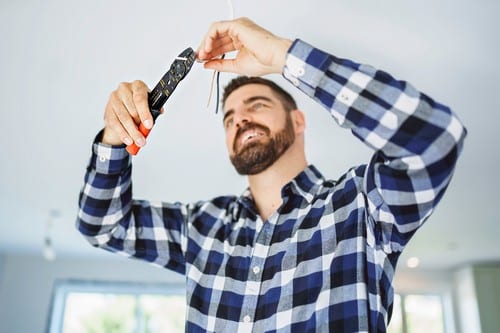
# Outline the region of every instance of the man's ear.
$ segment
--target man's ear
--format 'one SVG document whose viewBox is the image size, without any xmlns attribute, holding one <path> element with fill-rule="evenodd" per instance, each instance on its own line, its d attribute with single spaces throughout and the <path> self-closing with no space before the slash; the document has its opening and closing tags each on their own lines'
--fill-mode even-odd
<svg viewBox="0 0 500 333">
<path fill-rule="evenodd" d="M 300 134 L 304 133 L 306 125 L 304 113 L 300 110 L 299 109 L 295 109 L 290 111 L 293 125 L 294 125 L 294 129 L 296 134 Z"/>
</svg>

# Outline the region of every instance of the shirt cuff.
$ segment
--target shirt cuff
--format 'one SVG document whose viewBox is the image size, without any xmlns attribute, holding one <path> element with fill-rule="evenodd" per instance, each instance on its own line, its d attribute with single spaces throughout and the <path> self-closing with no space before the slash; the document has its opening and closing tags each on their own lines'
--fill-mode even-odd
<svg viewBox="0 0 500 333">
<path fill-rule="evenodd" d="M 98 173 L 109 174 L 119 174 L 128 168 L 131 164 L 131 157 L 126 150 L 126 145 L 110 145 L 101 142 L 102 131 L 97 134 L 94 140 L 92 152 L 92 156 L 90 162 L 90 167 L 94 168 Z"/>
<path fill-rule="evenodd" d="M 299 39 L 296 39 L 289 49 L 286 57 L 285 66 L 283 70 L 283 76 L 294 85 L 309 95 L 314 96 L 315 89 L 318 87 L 326 72 L 332 64 L 332 56 L 325 52 L 315 48 L 311 45 Z"/>
</svg>

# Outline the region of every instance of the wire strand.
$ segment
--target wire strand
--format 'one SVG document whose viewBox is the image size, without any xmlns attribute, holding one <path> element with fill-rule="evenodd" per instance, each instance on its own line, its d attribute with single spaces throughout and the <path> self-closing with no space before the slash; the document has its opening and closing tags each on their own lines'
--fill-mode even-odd
<svg viewBox="0 0 500 333">
<path fill-rule="evenodd" d="M 213 93 L 214 87 L 214 80 L 216 83 L 216 108 L 215 113 L 217 114 L 218 113 L 220 94 L 220 72 L 215 70 L 214 70 L 210 86 L 208 102 L 207 103 L 207 108 L 209 108 Z M 227 4 L 229 9 L 229 19 L 232 20 L 234 19 L 234 7 L 232 1 L 233 0 L 227 0 Z M 225 58 L 225 54 L 223 54 L 220 59 L 224 59 Z"/>
</svg>

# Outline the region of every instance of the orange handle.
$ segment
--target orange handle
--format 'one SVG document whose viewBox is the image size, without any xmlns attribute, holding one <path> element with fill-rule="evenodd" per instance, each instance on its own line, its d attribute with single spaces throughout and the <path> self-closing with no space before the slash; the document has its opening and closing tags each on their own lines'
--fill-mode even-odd
<svg viewBox="0 0 500 333">
<path fill-rule="evenodd" d="M 135 156 L 138 152 L 140 149 L 139 145 L 138 147 L 134 142 L 126 147 L 126 149 L 129 153 L 130 154 Z M 139 131 L 143 134 L 145 138 L 148 136 L 151 130 L 152 129 L 148 129 L 141 123 L 139 127 Z"/>
</svg>

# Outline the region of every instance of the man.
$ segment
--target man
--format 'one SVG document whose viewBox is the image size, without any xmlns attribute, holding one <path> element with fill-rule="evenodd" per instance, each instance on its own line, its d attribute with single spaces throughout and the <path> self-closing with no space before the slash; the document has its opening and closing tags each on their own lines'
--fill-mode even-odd
<svg viewBox="0 0 500 333">
<path fill-rule="evenodd" d="M 228 153 L 238 172 L 248 175 L 249 188 L 242 196 L 225 196 L 189 204 L 154 203 L 131 200 L 131 161 L 122 144 L 145 144 L 144 138 L 136 128 L 140 122 L 150 129 L 152 121 L 147 105 L 147 87 L 140 81 L 122 84 L 111 96 L 105 111 L 105 129 L 97 138 L 81 195 L 78 228 L 93 245 L 134 256 L 186 275 L 187 301 L 188 308 L 186 330 L 190 332 L 317 332 L 385 332 L 393 302 L 392 282 L 397 259 L 413 234 L 429 216 L 442 196 L 450 180 L 466 131 L 449 109 L 417 91 L 407 83 L 395 80 L 389 74 L 330 55 L 299 40 L 293 42 L 276 36 L 244 18 L 231 21 L 213 23 L 197 51 L 198 58 L 206 68 L 254 76 L 279 73 L 326 108 L 340 125 L 349 129 L 375 151 L 369 164 L 351 169 L 336 181 L 325 180 L 316 168 L 307 164 L 304 151 L 304 116 L 288 93 L 270 81 L 259 78 L 238 78 L 228 85 L 223 95 L 224 123 Z M 221 54 L 237 50 L 235 59 L 220 59 Z"/>
</svg>

